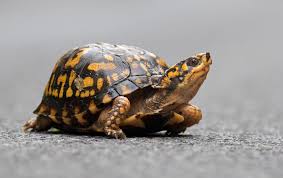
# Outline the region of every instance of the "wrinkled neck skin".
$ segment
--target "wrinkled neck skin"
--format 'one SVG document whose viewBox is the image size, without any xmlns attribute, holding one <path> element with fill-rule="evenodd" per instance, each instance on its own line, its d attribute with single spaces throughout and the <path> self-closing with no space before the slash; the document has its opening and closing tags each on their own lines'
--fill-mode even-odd
<svg viewBox="0 0 283 178">
<path fill-rule="evenodd" d="M 192 82 L 187 82 L 185 81 L 182 83 L 178 81 L 172 81 L 169 87 L 167 88 L 158 89 L 152 96 L 146 99 L 146 104 L 145 102 L 146 108 L 149 110 L 146 112 L 153 112 L 166 113 L 173 110 L 180 105 L 189 103 L 197 93 L 200 87 L 204 81 L 206 77 L 207 74 L 204 75 L 198 79 Z"/>
</svg>

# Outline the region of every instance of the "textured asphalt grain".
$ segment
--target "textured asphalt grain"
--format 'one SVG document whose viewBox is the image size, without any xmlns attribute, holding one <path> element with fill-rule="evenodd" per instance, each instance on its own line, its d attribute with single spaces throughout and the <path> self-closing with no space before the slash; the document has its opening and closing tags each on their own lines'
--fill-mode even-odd
<svg viewBox="0 0 283 178">
<path fill-rule="evenodd" d="M 282 2 L 278 1 L 249 1 L 245 0 L 231 1 L 220 0 L 214 1 L 181 1 L 175 2 L 158 0 L 150 3 L 145 1 L 110 2 L 104 1 L 99 3 L 92 1 L 85 3 L 56 2 L 20 1 L 16 2 L 10 1 L 1 2 L 0 9 L 0 61 L 0 174 L 0 178 L 25 178 L 40 177 L 44 178 L 79 177 L 121 177 L 125 178 L 140 177 L 170 178 L 175 177 L 260 178 L 283 178 L 283 128 L 282 93 L 283 89 L 282 78 L 283 74 L 281 53 L 283 37 Z M 99 136 L 73 135 L 58 133 L 37 133 L 25 134 L 21 132 L 21 125 L 32 115 L 32 111 L 40 101 L 43 89 L 55 62 L 62 53 L 72 47 L 89 43 L 94 41 L 117 42 L 139 46 L 157 53 L 164 57 L 170 65 L 187 56 L 202 51 L 210 51 L 213 58 L 213 65 L 207 79 L 193 102 L 201 108 L 204 116 L 201 123 L 189 129 L 179 137 L 166 137 L 161 133 L 145 137 L 131 137 L 125 140 L 117 140 Z"/>
</svg>

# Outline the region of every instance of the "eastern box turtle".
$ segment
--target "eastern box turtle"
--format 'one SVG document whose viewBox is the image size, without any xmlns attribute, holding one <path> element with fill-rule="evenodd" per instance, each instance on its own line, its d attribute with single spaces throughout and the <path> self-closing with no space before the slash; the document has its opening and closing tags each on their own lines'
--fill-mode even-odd
<svg viewBox="0 0 283 178">
<path fill-rule="evenodd" d="M 206 78 L 210 66 L 212 61 L 209 53 L 201 53 L 186 59 L 170 67 L 166 63 L 162 58 L 152 53 L 138 47 L 123 45 L 114 45 L 106 43 L 95 43 L 70 50 L 59 59 L 52 72 L 50 79 L 45 88 L 43 97 L 41 103 L 34 112 L 38 116 L 27 121 L 23 127 L 23 131 L 45 131 L 53 127 L 64 131 L 82 133 L 104 133 L 108 136 L 121 139 L 126 138 L 125 134 L 151 133 L 165 130 L 168 135 L 175 135 L 185 131 L 186 128 L 198 123 L 202 117 L 201 109 L 189 103 L 195 95 Z"/>
</svg>

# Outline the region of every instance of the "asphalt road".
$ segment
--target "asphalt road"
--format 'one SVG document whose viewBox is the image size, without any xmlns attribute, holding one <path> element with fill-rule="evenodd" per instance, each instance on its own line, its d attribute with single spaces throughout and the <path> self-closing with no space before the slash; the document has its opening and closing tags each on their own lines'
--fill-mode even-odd
<svg viewBox="0 0 283 178">
<path fill-rule="evenodd" d="M 249 0 L 227 1 L 223 0 L 211 1 L 181 1 L 175 2 L 158 0 L 154 1 L 97 2 L 93 1 L 71 3 L 70 1 L 50 1 L 46 2 L 30 1 L 0 1 L 0 152 L 0 178 L 28 177 L 144 177 L 215 177 L 222 178 L 231 177 L 271 178 L 283 176 L 283 127 L 282 94 L 283 88 L 282 79 L 283 73 L 282 64 L 283 18 L 282 7 L 283 3 L 279 1 L 257 1 Z M 186 133 L 178 137 L 166 137 L 161 133 L 147 137 L 132 137 L 125 140 L 119 140 L 83 135 L 71 135 L 60 133 L 39 133 L 25 134 L 20 131 L 21 124 L 28 119 L 39 102 L 45 85 L 55 62 L 63 52 L 75 46 L 89 43 L 99 41 L 136 45 L 154 52 L 164 57 L 170 65 L 196 52 L 210 51 L 213 58 L 212 68 L 205 83 L 192 103 L 203 109 L 204 117 L 200 124 L 188 129 Z"/>
</svg>

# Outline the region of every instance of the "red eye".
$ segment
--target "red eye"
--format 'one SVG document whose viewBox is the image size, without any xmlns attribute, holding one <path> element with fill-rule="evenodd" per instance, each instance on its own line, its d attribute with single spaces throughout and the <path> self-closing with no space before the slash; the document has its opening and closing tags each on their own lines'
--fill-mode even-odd
<svg viewBox="0 0 283 178">
<path fill-rule="evenodd" d="M 199 64 L 199 60 L 196 58 L 189 58 L 188 61 L 187 65 L 188 64 L 190 66 L 194 67 L 198 65 Z"/>
</svg>

